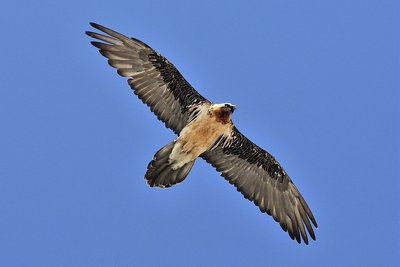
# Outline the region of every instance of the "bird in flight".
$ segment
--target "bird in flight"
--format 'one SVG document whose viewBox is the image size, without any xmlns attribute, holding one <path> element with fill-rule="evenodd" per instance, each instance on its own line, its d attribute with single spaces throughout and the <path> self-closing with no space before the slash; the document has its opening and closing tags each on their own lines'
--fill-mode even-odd
<svg viewBox="0 0 400 267">
<path fill-rule="evenodd" d="M 108 61 L 111 66 L 117 69 L 118 74 L 128 78 L 128 83 L 133 91 L 167 127 L 171 129 L 178 137 L 158 151 L 148 165 L 145 177 L 149 186 L 165 188 L 181 182 L 186 178 L 197 158 L 200 157 L 213 166 L 229 183 L 234 185 L 243 196 L 259 207 L 260 211 L 272 216 L 289 235 L 294 240 L 308 244 L 308 235 L 315 241 L 315 236 L 312 224 L 317 228 L 317 223 L 310 209 L 302 196 L 285 171 L 272 155 L 249 140 L 235 126 L 230 118 L 236 107 L 229 103 L 216 104 L 208 100 L 201 95 L 189 84 L 172 63 L 145 43 L 135 38 L 129 38 L 117 32 L 95 23 L 89 24 L 103 33 L 87 31 L 87 35 L 97 40 L 91 42 Z"/>
</svg>

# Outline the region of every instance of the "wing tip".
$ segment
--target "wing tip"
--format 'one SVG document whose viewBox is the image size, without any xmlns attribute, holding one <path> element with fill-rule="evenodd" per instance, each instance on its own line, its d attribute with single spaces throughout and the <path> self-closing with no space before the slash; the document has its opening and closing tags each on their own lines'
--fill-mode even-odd
<svg viewBox="0 0 400 267">
<path fill-rule="evenodd" d="M 101 25 L 94 22 L 89 22 L 89 25 L 96 29 L 105 32 L 103 31 L 108 29 L 107 28 Z"/>
<path fill-rule="evenodd" d="M 315 228 L 318 228 L 318 224 L 317 224 L 316 220 L 312 214 L 311 213 L 312 217 L 311 215 L 310 219 L 312 222 Z"/>
<path fill-rule="evenodd" d="M 94 22 L 89 22 L 89 25 L 93 27 L 94 28 L 98 29 L 102 27 L 104 27 Z"/>
</svg>

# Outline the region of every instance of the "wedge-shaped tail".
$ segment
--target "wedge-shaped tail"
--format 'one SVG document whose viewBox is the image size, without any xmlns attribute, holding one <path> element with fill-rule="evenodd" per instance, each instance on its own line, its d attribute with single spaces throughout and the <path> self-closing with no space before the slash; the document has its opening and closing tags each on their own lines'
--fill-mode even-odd
<svg viewBox="0 0 400 267">
<path fill-rule="evenodd" d="M 172 168 L 174 162 L 171 162 L 170 156 L 175 144 L 175 140 L 162 148 L 155 154 L 152 160 L 148 165 L 148 168 L 145 177 L 149 186 L 152 187 L 156 186 L 159 187 L 166 188 L 178 183 L 182 182 L 186 177 L 190 171 L 195 161 L 189 162 L 177 169 Z"/>
</svg>

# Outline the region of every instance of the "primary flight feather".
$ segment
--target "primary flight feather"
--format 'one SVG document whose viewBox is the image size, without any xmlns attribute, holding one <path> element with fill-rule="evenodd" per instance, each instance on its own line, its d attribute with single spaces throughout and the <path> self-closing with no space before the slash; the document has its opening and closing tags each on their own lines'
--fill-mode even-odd
<svg viewBox="0 0 400 267">
<path fill-rule="evenodd" d="M 134 92 L 168 128 L 172 130 L 178 135 L 176 139 L 159 150 L 149 164 L 145 175 L 148 185 L 166 188 L 183 181 L 190 171 L 196 159 L 200 157 L 207 161 L 246 198 L 255 203 L 261 211 L 271 215 L 289 235 L 293 239 L 308 244 L 308 235 L 315 240 L 313 225 L 317 228 L 317 223 L 310 209 L 302 196 L 290 178 L 273 156 L 252 142 L 239 132 L 231 120 L 231 115 L 236 107 L 230 103 L 214 104 L 202 96 L 189 84 L 172 63 L 146 44 L 137 39 L 128 37 L 95 23 L 89 24 L 103 33 L 85 32 L 91 37 L 98 40 L 91 42 L 108 61 L 111 66 L 117 69 L 118 74 L 128 78 L 128 83 Z"/>
</svg>

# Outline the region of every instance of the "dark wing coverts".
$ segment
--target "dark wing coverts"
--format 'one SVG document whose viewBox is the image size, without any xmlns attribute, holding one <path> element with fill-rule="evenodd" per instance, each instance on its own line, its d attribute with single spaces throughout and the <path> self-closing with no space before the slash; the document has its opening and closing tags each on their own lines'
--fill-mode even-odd
<svg viewBox="0 0 400 267">
<path fill-rule="evenodd" d="M 275 221 L 279 222 L 283 230 L 288 232 L 291 238 L 296 240 L 300 243 L 302 238 L 307 245 L 308 241 L 305 226 L 311 238 L 315 240 L 315 235 L 312 227 L 310 221 L 317 227 L 316 221 L 311 211 L 303 198 L 289 177 L 272 155 L 256 145 L 234 128 L 231 136 L 227 142 L 220 141 L 218 145 L 200 156 L 214 167 L 232 184 L 248 199 L 256 204 L 262 212 L 265 212 L 273 217 Z"/>
<path fill-rule="evenodd" d="M 190 115 L 189 109 L 191 105 L 195 105 L 206 101 L 184 78 L 175 67 L 174 65 L 150 47 L 139 40 L 133 38 L 129 38 L 112 30 L 94 23 L 90 25 L 108 35 L 91 32 L 86 32 L 86 34 L 103 42 L 92 41 L 92 44 L 99 49 L 100 53 L 108 59 L 108 63 L 117 69 L 118 74 L 124 77 L 128 77 L 128 83 L 138 97 L 154 112 L 158 119 L 164 122 L 166 126 L 178 134 L 184 126 L 188 123 Z"/>
</svg>

